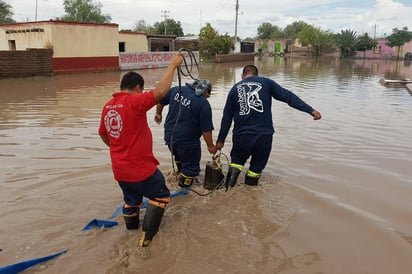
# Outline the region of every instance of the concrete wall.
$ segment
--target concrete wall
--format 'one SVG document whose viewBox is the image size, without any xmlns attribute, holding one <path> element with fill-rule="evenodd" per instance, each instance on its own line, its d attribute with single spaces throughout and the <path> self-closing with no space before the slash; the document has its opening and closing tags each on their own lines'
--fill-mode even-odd
<svg viewBox="0 0 412 274">
<path fill-rule="evenodd" d="M 269 39 L 259 39 L 255 41 L 255 52 L 257 52 L 261 47 L 263 50 L 263 52 L 284 52 L 285 49 L 287 49 L 287 45 L 288 41 L 287 39 L 273 39 L 275 40 Z M 276 49 L 276 45 L 278 45 L 279 49 Z"/>
<path fill-rule="evenodd" d="M 0 51 L 0 78 L 13 78 L 17 77 L 38 76 L 48 76 L 53 74 L 53 70 L 52 59 L 53 51 L 50 49 L 30 49 L 22 51 L 20 50 L 12 51 Z"/>
<path fill-rule="evenodd" d="M 154 68 L 167 67 L 173 55 L 178 52 L 136 52 L 134 53 L 119 53 L 119 65 L 121 70 L 145 69 L 150 68 Z M 186 51 L 182 53 L 187 61 L 190 66 L 190 58 Z M 199 62 L 199 51 L 193 53 L 198 64 Z"/>
<path fill-rule="evenodd" d="M 390 59 L 394 54 L 394 50 L 390 47 L 387 45 L 388 41 L 387 39 L 377 39 L 377 46 L 375 49 L 366 51 L 367 52 L 359 52 L 361 51 L 356 52 L 356 57 L 359 58 L 376 59 L 374 58 L 381 59 Z"/>
<path fill-rule="evenodd" d="M 54 50 L 54 58 L 65 57 L 85 57 L 118 56 L 118 24 L 103 24 L 79 23 L 53 22 L 51 25 L 52 38 L 51 42 Z"/>
<path fill-rule="evenodd" d="M 52 34 L 49 25 L 39 24 L 20 23 L 18 24 L 4 25 L 0 25 L 0 50 L 12 50 L 9 45 L 9 41 L 14 41 L 15 46 L 15 50 L 25 50 L 28 48 L 50 48 L 51 46 Z"/>
<path fill-rule="evenodd" d="M 412 52 L 412 41 L 411 39 L 408 43 L 404 44 L 401 48 L 401 57 L 404 57 L 407 52 Z"/>
<path fill-rule="evenodd" d="M 147 52 L 148 50 L 148 44 L 147 37 L 145 33 L 129 32 L 119 32 L 119 43 L 122 42 L 125 44 L 125 51 L 126 53 L 133 52 Z"/>
<path fill-rule="evenodd" d="M 62 73 L 84 71 L 115 70 L 119 69 L 118 58 L 119 33 L 117 24 L 106 24 L 80 23 L 56 21 L 41 21 L 35 22 L 18 23 L 14 24 L 0 25 L 0 50 L 25 50 L 27 48 L 53 48 L 53 71 L 56 73 Z M 14 49 L 11 46 L 10 40 L 14 42 Z"/>
<path fill-rule="evenodd" d="M 389 41 L 385 38 L 380 38 L 382 39 L 377 39 L 377 43 L 378 43 L 376 48 L 372 50 L 366 51 L 365 55 L 364 52 L 357 52 L 356 55 L 357 58 L 376 59 L 389 59 L 396 58 L 397 52 L 397 47 L 390 48 L 387 44 Z M 412 40 L 400 47 L 400 52 L 399 56 L 400 58 L 404 58 L 406 53 L 408 52 L 412 52 Z"/>
<path fill-rule="evenodd" d="M 232 54 L 228 54 L 216 55 L 215 57 L 215 61 L 216 63 L 233 62 L 250 61 L 254 61 L 255 53 L 236 53 Z"/>
</svg>

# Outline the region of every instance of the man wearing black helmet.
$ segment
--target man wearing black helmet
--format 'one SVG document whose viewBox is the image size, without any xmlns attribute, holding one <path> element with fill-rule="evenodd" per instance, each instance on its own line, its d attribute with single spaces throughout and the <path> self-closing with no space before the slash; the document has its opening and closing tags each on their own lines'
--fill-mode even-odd
<svg viewBox="0 0 412 274">
<path fill-rule="evenodd" d="M 164 139 L 166 144 L 172 153 L 176 164 L 179 175 L 178 185 L 181 187 L 190 187 L 195 177 L 199 175 L 200 170 L 201 148 L 200 138 L 202 135 L 209 151 L 212 155 L 216 153 L 216 148 L 213 142 L 212 133 L 213 130 L 212 113 L 211 107 L 207 99 L 211 95 L 212 86 L 209 80 L 195 80 L 194 82 L 181 87 L 174 87 L 170 89 L 168 93 L 157 105 L 155 117 L 155 122 L 160 124 L 162 120 L 162 110 L 165 105 L 169 105 L 169 109 L 164 126 Z"/>
</svg>

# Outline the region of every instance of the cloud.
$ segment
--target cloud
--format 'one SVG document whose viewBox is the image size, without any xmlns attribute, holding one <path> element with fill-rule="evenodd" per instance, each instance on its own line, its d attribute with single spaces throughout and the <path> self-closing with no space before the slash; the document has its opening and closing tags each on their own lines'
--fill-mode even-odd
<svg viewBox="0 0 412 274">
<path fill-rule="evenodd" d="M 406 26 L 412 31 L 412 2 L 408 0 L 378 0 L 374 1 L 366 0 L 359 1 L 349 0 L 288 0 L 286 4 L 281 4 L 277 1 L 239 0 L 238 27 L 238 34 L 239 38 L 253 37 L 257 36 L 257 29 L 262 23 L 267 22 L 282 28 L 296 21 L 302 21 L 325 30 L 329 30 L 336 33 L 343 29 L 354 29 L 358 34 L 367 32 L 372 35 L 376 32 L 377 36 L 389 35 L 394 27 L 401 28 Z M 93 3 L 102 3 L 102 13 L 111 15 L 113 23 L 119 24 L 119 29 L 131 29 L 138 20 L 142 19 L 151 25 L 164 19 L 161 12 L 167 9 L 169 18 L 180 21 L 184 32 L 197 34 L 202 26 L 209 22 L 220 34 L 234 35 L 236 11 L 235 0 L 200 0 L 196 1 L 188 0 L 175 1 L 163 0 L 94 0 Z M 38 0 L 37 15 L 38 20 L 47 20 L 64 15 L 63 0 Z M 12 7 L 15 15 L 14 19 L 18 21 L 34 21 L 35 15 L 35 0 L 6 0 Z"/>
</svg>

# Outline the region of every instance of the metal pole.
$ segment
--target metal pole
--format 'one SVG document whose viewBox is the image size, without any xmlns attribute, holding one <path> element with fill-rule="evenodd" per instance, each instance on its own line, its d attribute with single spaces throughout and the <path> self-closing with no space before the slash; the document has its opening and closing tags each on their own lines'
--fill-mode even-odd
<svg viewBox="0 0 412 274">
<path fill-rule="evenodd" d="M 167 14 L 171 11 L 165 10 L 160 11 L 162 12 L 162 17 L 164 17 L 164 22 L 165 30 L 164 35 L 168 34 L 167 33 L 167 20 L 168 16 Z"/>
<path fill-rule="evenodd" d="M 38 0 L 36 0 L 35 3 L 35 20 L 37 23 L 37 16 L 38 4 Z"/>
<path fill-rule="evenodd" d="M 235 30 L 234 41 L 234 45 L 236 45 L 237 41 L 237 31 L 238 19 L 238 15 L 239 5 L 238 0 L 236 0 L 236 9 L 235 24 Z"/>
</svg>

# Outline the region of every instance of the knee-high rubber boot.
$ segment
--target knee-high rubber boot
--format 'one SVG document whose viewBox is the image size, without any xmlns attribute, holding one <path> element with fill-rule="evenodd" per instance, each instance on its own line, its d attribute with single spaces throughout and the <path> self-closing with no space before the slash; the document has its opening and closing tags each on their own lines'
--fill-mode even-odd
<svg viewBox="0 0 412 274">
<path fill-rule="evenodd" d="M 252 170 L 249 169 L 246 173 L 245 178 L 245 185 L 254 186 L 256 186 L 259 180 L 260 176 L 260 174 L 252 171 Z"/>
<path fill-rule="evenodd" d="M 245 176 L 245 184 L 248 185 L 257 185 L 260 177 L 260 174 L 252 171 L 249 169 Z"/>
<path fill-rule="evenodd" d="M 230 188 L 234 187 L 237 182 L 238 177 L 241 171 L 242 170 L 236 167 L 230 166 L 228 171 L 225 183 L 226 190 L 227 192 Z"/>
<path fill-rule="evenodd" d="M 149 202 L 147 206 L 143 222 L 141 238 L 139 242 L 139 246 L 142 247 L 146 247 L 151 243 L 152 239 L 157 233 L 159 229 L 160 225 L 165 209 L 165 208 L 154 205 Z"/>
<path fill-rule="evenodd" d="M 127 229 L 129 230 L 133 230 L 138 229 L 140 224 L 139 215 L 139 211 L 138 211 L 131 215 L 123 215 L 124 217 L 125 224 Z"/>
<path fill-rule="evenodd" d="M 245 176 L 245 184 L 248 185 L 257 185 L 260 177 L 254 177 L 246 175 Z"/>
<path fill-rule="evenodd" d="M 181 168 L 182 166 L 180 161 L 175 161 L 175 162 L 177 169 L 177 174 L 180 174 L 181 172 Z"/>
<path fill-rule="evenodd" d="M 191 187 L 193 183 L 194 177 L 185 176 L 183 173 L 180 173 L 178 181 L 178 186 L 182 188 L 184 188 Z"/>
</svg>

